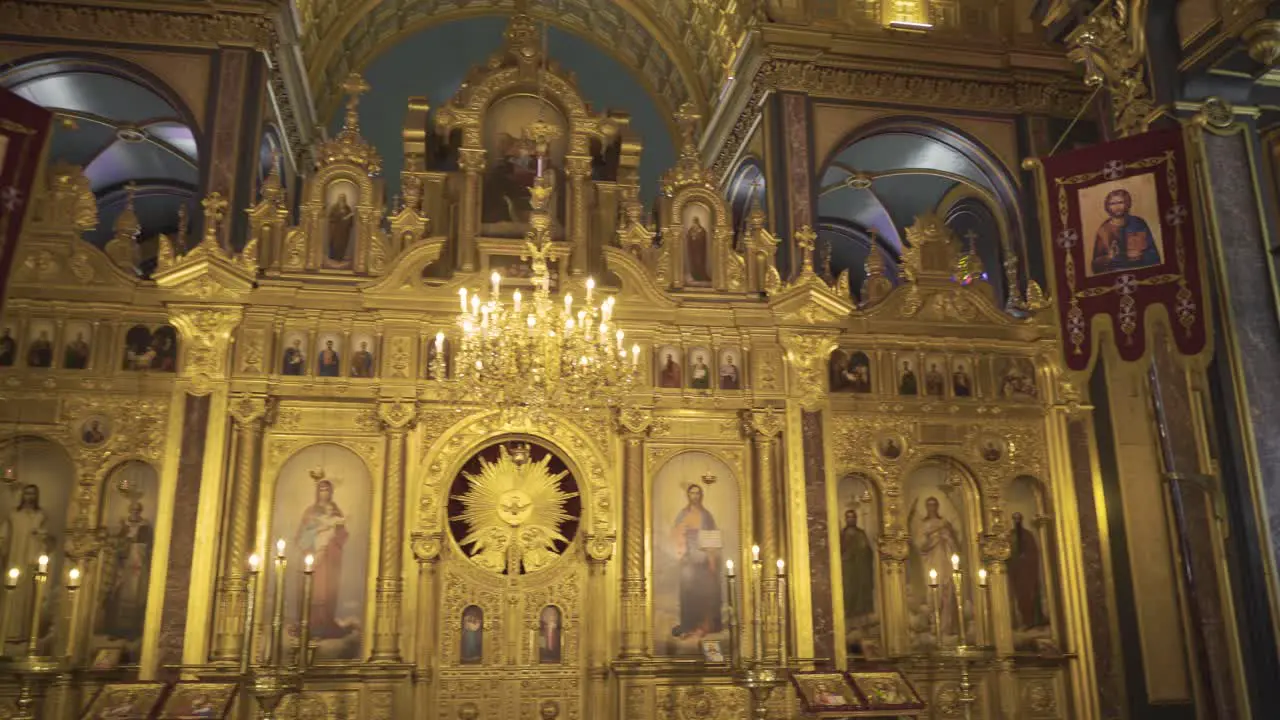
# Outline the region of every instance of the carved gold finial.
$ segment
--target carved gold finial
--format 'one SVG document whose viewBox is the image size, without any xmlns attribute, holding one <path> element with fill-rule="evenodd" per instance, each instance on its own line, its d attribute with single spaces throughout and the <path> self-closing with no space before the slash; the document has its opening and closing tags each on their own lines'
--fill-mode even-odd
<svg viewBox="0 0 1280 720">
<path fill-rule="evenodd" d="M 817 235 L 809 225 L 804 225 L 795 234 L 796 243 L 801 252 L 801 276 L 811 276 L 815 274 L 813 256 Z"/>
<path fill-rule="evenodd" d="M 177 247 L 181 250 L 185 250 L 188 241 L 190 221 L 186 202 L 184 202 L 178 209 Z"/>
<path fill-rule="evenodd" d="M 1146 52 L 1146 24 L 1148 0 L 1109 0 L 1101 4 L 1067 36 L 1068 58 L 1084 66 L 1084 80 L 1088 87 L 1105 88 L 1110 95 L 1117 130 L 1123 137 L 1144 130 L 1154 110 L 1143 75 Z"/>
<path fill-rule="evenodd" d="M 892 289 L 892 282 L 887 276 L 887 267 L 884 256 L 880 249 L 876 231 L 869 228 L 869 250 L 864 264 L 865 278 L 861 287 L 860 296 L 861 302 L 869 304 L 877 302 L 888 294 Z"/>
<path fill-rule="evenodd" d="M 347 76 L 341 86 L 342 90 L 348 97 L 346 108 L 346 113 L 343 130 L 357 131 L 359 126 L 359 116 L 357 110 L 360 96 L 370 90 L 370 86 L 359 73 L 353 72 Z"/>
<path fill-rule="evenodd" d="M 214 192 L 203 199 L 201 204 L 205 212 L 205 230 L 202 242 L 217 245 L 217 236 L 219 227 L 224 217 L 228 203 L 218 192 Z"/>
<path fill-rule="evenodd" d="M 135 210 L 136 184 L 130 181 L 125 187 L 126 197 L 126 204 L 124 209 L 118 217 L 114 227 L 118 238 L 127 235 L 133 240 L 140 232 L 141 226 Z"/>
<path fill-rule="evenodd" d="M 674 118 L 680 130 L 684 144 L 696 146 L 696 136 L 697 124 L 701 117 L 695 110 L 695 106 L 690 102 L 686 101 L 679 108 L 675 114 Z"/>
<path fill-rule="evenodd" d="M 955 266 L 953 276 L 956 281 L 966 285 L 977 280 L 984 279 L 985 269 L 983 262 L 976 252 L 976 247 L 978 236 L 973 230 L 969 230 L 963 237 L 967 242 L 966 250 L 956 257 Z"/>
</svg>

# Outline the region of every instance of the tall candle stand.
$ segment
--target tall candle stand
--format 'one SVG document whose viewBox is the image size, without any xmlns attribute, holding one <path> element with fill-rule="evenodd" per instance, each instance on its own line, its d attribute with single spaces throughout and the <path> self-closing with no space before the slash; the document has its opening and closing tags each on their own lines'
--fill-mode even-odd
<svg viewBox="0 0 1280 720">
<path fill-rule="evenodd" d="M 953 554 L 950 559 L 952 566 L 952 590 L 954 594 L 957 628 L 957 642 L 955 646 L 944 646 L 942 639 L 942 619 L 943 591 L 939 586 L 937 569 L 929 569 L 930 594 L 933 612 L 935 646 L 932 654 L 943 661 L 954 661 L 959 669 L 960 677 L 957 699 L 961 706 L 964 719 L 971 720 L 973 705 L 977 699 L 971 673 L 972 664 L 989 660 L 993 657 L 993 648 L 987 645 L 970 644 L 966 627 L 964 609 L 965 574 L 961 569 L 959 555 Z M 985 600 L 978 604 L 977 620 L 982 631 L 986 632 L 986 608 L 988 604 Z M 984 594 L 987 590 L 987 574 L 984 568 L 978 572 L 978 588 Z"/>
<path fill-rule="evenodd" d="M 737 597 L 737 577 L 732 559 L 726 562 L 726 580 L 728 597 L 731 652 L 731 676 L 734 684 L 746 690 L 751 698 L 752 716 L 756 720 L 766 720 L 768 714 L 767 701 L 774 691 L 788 682 L 787 606 L 785 588 L 785 563 L 780 558 L 777 562 L 777 596 L 778 650 L 776 658 L 767 657 L 763 648 L 764 629 L 769 616 L 764 612 L 763 571 L 758 546 L 753 546 L 750 573 L 746 580 L 745 594 L 755 598 L 749 623 L 754 641 L 750 658 L 745 658 L 741 648 L 741 617 Z"/>
<path fill-rule="evenodd" d="M 256 594 L 261 559 L 255 554 L 249 558 L 248 596 L 246 604 L 245 635 L 242 645 L 241 672 L 244 683 L 255 699 L 261 712 L 261 720 L 275 720 L 276 712 L 286 696 L 301 692 L 303 687 L 303 675 L 306 669 L 310 639 L 310 613 L 312 556 L 308 555 L 304 570 L 299 651 L 293 664 L 287 662 L 284 644 L 284 607 L 286 574 L 285 541 L 277 540 L 274 564 L 275 584 L 270 641 L 266 661 L 255 661 L 254 645 L 256 614 Z"/>
<path fill-rule="evenodd" d="M 37 561 L 35 572 L 31 574 L 31 602 L 26 620 L 27 631 L 24 641 L 24 649 L 21 656 L 9 656 L 6 643 L 5 652 L 10 671 L 20 679 L 19 695 L 15 703 L 14 720 L 36 720 L 37 689 L 40 684 L 49 682 L 54 677 L 66 669 L 61 658 L 39 655 L 40 631 L 44 601 L 47 592 L 50 560 L 48 555 L 40 555 Z M 21 571 L 17 568 L 12 568 L 7 575 L 3 597 L 3 607 L 0 611 L 0 622 L 5 636 L 13 614 L 14 593 L 21 579 Z M 65 585 L 74 612 L 81 580 L 81 574 L 78 568 L 71 568 Z"/>
</svg>

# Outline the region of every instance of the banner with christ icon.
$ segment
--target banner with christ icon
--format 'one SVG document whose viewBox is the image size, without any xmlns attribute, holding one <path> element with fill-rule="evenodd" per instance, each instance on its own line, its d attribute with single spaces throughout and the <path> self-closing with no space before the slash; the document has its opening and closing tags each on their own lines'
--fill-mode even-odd
<svg viewBox="0 0 1280 720">
<path fill-rule="evenodd" d="M 1066 365 L 1072 371 L 1086 371 L 1096 355 L 1098 332 L 1108 332 L 1114 339 L 1119 358 L 1129 363 L 1146 356 L 1152 318 L 1166 318 L 1174 345 L 1182 355 L 1197 356 L 1209 346 L 1200 245 L 1192 215 L 1194 191 L 1188 180 L 1187 159 L 1182 129 L 1177 126 L 1027 162 L 1025 166 L 1036 171 L 1051 283 L 1061 326 Z"/>
<path fill-rule="evenodd" d="M 52 114 L 48 111 L 0 87 L 0 306 L 2 306 L 5 288 L 22 224 L 29 206 L 29 200 L 35 180 L 40 171 Z"/>
</svg>

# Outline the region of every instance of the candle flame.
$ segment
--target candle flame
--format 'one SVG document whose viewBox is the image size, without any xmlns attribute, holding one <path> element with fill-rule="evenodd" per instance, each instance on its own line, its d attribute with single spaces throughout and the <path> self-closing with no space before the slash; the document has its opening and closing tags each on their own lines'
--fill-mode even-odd
<svg viewBox="0 0 1280 720">
<path fill-rule="evenodd" d="M 276 543 L 277 557 L 283 558 L 285 554 L 286 543 L 284 539 L 280 537 Z"/>
<path fill-rule="evenodd" d="M 953 554 L 951 557 L 951 563 L 954 571 L 958 571 L 960 566 L 960 558 L 958 554 Z"/>
<path fill-rule="evenodd" d="M 260 566 L 261 560 L 258 554 L 255 553 L 250 555 L 248 561 L 250 568 L 251 572 L 257 572 Z"/>
<path fill-rule="evenodd" d="M 753 562 L 759 562 L 760 549 L 758 545 L 752 545 L 752 552 Z"/>
<path fill-rule="evenodd" d="M 936 587 L 938 583 L 937 579 L 938 575 L 936 569 L 930 569 L 929 571 L 930 585 Z"/>
<path fill-rule="evenodd" d="M 314 563 L 314 556 L 311 554 L 307 554 L 304 559 L 304 563 L 305 569 L 308 573 L 312 570 Z"/>
<path fill-rule="evenodd" d="M 78 583 L 82 572 L 77 568 L 71 568 L 68 574 L 69 578 L 69 583 L 74 584 Z"/>
<path fill-rule="evenodd" d="M 984 569 L 979 569 L 978 574 L 979 582 L 980 586 L 986 587 L 988 572 Z"/>
<path fill-rule="evenodd" d="M 732 577 L 734 574 L 734 563 L 732 559 L 726 560 L 726 566 L 727 574 Z"/>
<path fill-rule="evenodd" d="M 44 554 L 43 554 L 38 557 L 39 572 L 45 572 L 49 563 L 49 556 Z"/>
<path fill-rule="evenodd" d="M 784 574 L 785 566 L 785 561 L 781 558 L 776 561 L 777 569 L 777 574 L 781 576 Z"/>
</svg>

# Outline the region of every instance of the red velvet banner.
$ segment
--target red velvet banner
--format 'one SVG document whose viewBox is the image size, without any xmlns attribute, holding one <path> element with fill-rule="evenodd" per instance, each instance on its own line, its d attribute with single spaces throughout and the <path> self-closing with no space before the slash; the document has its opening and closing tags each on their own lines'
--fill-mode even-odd
<svg viewBox="0 0 1280 720">
<path fill-rule="evenodd" d="M 1158 305 L 1166 311 L 1174 342 L 1181 354 L 1199 355 L 1208 344 L 1198 242 L 1191 213 L 1192 189 L 1188 181 L 1186 151 L 1181 128 L 1171 128 L 1065 153 L 1042 160 L 1042 195 L 1049 256 L 1067 368 L 1078 371 L 1088 369 L 1096 350 L 1094 318 L 1108 318 L 1120 359 L 1132 362 L 1143 358 L 1147 350 L 1147 308 Z"/>
<path fill-rule="evenodd" d="M 0 309 L 2 309 L 15 248 L 29 204 L 29 200 L 35 180 L 40 170 L 52 113 L 0 87 Z"/>
</svg>

